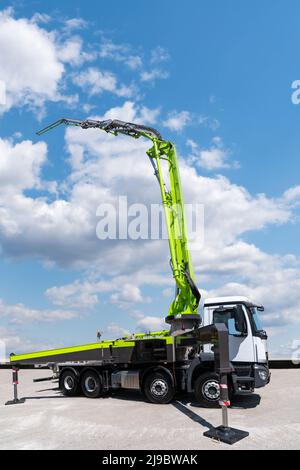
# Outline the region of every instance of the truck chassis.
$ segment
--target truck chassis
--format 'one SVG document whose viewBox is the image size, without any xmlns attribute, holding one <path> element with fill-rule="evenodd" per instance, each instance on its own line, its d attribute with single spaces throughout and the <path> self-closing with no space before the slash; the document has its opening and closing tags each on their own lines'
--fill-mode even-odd
<svg viewBox="0 0 300 470">
<path fill-rule="evenodd" d="M 188 393 L 194 391 L 198 401 L 207 406 L 216 406 L 222 399 L 222 390 L 219 385 L 225 379 L 231 390 L 233 368 L 229 361 L 228 330 L 224 324 L 217 324 L 195 329 L 187 332 L 183 331 L 171 336 L 168 331 L 146 334 L 136 334 L 131 337 L 110 341 L 104 341 L 87 345 L 20 355 L 10 355 L 10 363 L 2 365 L 13 369 L 32 368 L 50 368 L 54 375 L 48 379 L 57 378 L 59 381 L 59 387 L 62 393 L 67 396 L 73 396 L 83 393 L 86 397 L 93 398 L 101 397 L 112 390 L 123 389 L 140 390 L 150 402 L 163 404 L 171 401 L 177 393 Z M 209 360 L 201 359 L 201 346 L 210 343 L 214 344 L 214 355 Z"/>
</svg>

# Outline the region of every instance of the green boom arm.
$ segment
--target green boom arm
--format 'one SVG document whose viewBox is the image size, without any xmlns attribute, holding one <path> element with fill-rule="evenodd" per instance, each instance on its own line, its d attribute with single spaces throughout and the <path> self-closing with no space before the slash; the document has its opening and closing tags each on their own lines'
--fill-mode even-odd
<svg viewBox="0 0 300 470">
<path fill-rule="evenodd" d="M 66 119 L 64 118 L 57 121 L 36 133 L 40 135 L 62 124 L 72 126 L 78 126 L 85 129 L 90 128 L 98 128 L 115 135 L 122 134 L 137 138 L 142 136 L 151 140 L 153 145 L 147 152 L 159 183 L 164 210 L 168 235 L 171 258 L 171 265 L 176 285 L 176 292 L 175 297 L 170 306 L 166 320 L 170 323 L 175 319 L 185 318 L 189 317 L 193 320 L 199 320 L 198 307 L 201 296 L 194 282 L 194 274 L 188 244 L 183 197 L 175 146 L 171 143 L 164 140 L 159 132 L 151 127 L 115 120 L 98 121 L 94 120 L 82 120 Z M 169 189 L 167 190 L 163 179 L 162 168 L 162 160 L 167 161 L 169 173 Z"/>
</svg>

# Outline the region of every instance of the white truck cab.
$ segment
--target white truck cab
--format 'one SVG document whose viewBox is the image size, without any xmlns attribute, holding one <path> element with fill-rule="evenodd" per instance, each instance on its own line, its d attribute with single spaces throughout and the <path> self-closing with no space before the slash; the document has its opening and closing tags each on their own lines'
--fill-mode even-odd
<svg viewBox="0 0 300 470">
<path fill-rule="evenodd" d="M 264 306 L 253 303 L 246 297 L 238 296 L 226 297 L 206 298 L 203 311 L 203 326 L 218 323 L 225 323 L 228 329 L 229 335 L 229 350 L 230 360 L 234 370 L 232 375 L 233 391 L 237 394 L 253 392 L 255 388 L 259 388 L 264 386 L 269 382 L 270 378 L 268 362 L 267 335 L 261 324 L 259 317 L 259 312 L 264 310 Z M 213 352 L 213 345 L 205 345 L 203 348 L 203 359 L 208 358 Z"/>
</svg>

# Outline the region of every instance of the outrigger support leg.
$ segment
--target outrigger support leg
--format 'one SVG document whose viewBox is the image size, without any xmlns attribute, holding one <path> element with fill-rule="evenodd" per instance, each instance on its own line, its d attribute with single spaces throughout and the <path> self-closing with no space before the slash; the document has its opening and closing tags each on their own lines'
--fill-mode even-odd
<svg viewBox="0 0 300 470">
<path fill-rule="evenodd" d="M 25 398 L 18 398 L 18 373 L 19 369 L 17 367 L 13 367 L 12 370 L 12 380 L 14 391 L 14 396 L 13 400 L 10 400 L 5 403 L 5 405 L 10 405 L 21 404 L 25 402 Z"/>
<path fill-rule="evenodd" d="M 228 375 L 231 371 L 231 365 L 229 359 L 229 350 L 228 331 L 226 325 L 219 323 L 211 326 L 216 329 L 217 336 L 215 346 L 215 368 L 219 375 L 220 389 L 220 399 L 219 403 L 222 409 L 222 425 L 210 429 L 202 434 L 206 437 L 209 437 L 215 440 L 226 443 L 231 445 L 249 436 L 249 432 L 230 427 L 228 423 L 228 406 L 230 406 L 230 402 L 228 390 Z"/>
<path fill-rule="evenodd" d="M 202 434 L 206 437 L 209 437 L 215 440 L 226 443 L 231 445 L 249 436 L 249 432 L 234 428 L 230 427 L 228 423 L 228 407 L 230 404 L 228 393 L 227 377 L 227 373 L 223 374 L 220 374 L 220 404 L 222 408 L 222 425 L 215 428 L 210 429 Z"/>
</svg>

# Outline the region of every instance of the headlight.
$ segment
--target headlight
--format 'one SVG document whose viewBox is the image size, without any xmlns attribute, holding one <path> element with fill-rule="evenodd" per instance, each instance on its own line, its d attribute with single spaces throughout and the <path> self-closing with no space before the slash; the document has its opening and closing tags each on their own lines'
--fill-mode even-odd
<svg viewBox="0 0 300 470">
<path fill-rule="evenodd" d="M 259 369 L 258 374 L 261 380 L 266 381 L 267 381 L 268 376 L 268 372 L 265 370 L 260 370 Z"/>
</svg>

